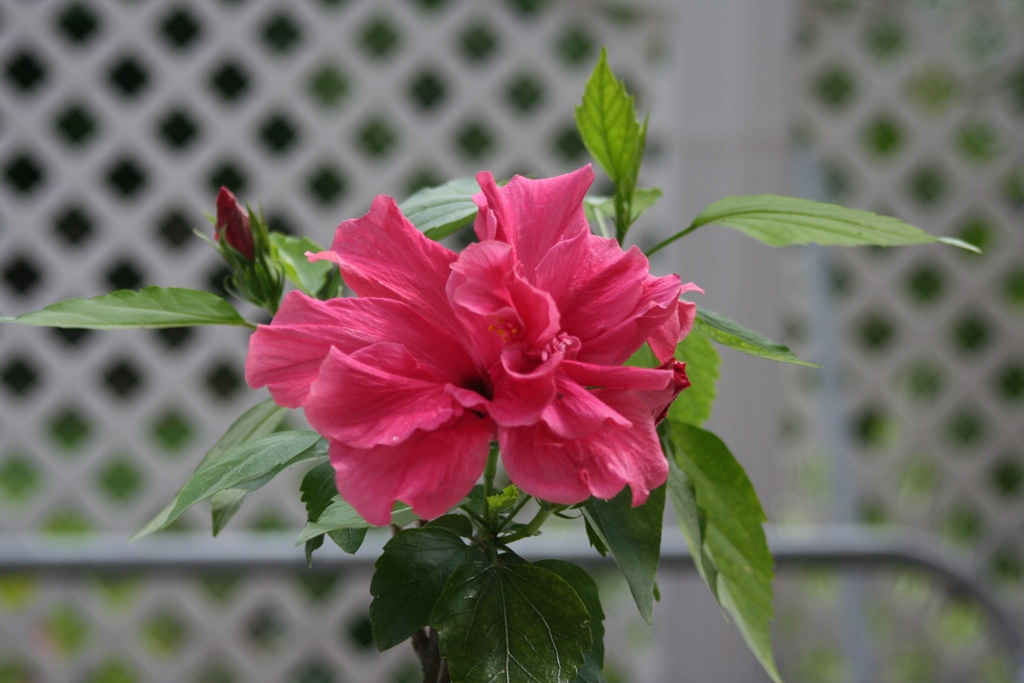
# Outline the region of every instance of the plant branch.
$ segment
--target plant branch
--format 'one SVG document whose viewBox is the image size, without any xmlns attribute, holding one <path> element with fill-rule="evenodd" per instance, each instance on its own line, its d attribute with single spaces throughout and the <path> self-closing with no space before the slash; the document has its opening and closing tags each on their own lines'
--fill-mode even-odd
<svg viewBox="0 0 1024 683">
<path fill-rule="evenodd" d="M 685 229 L 673 235 L 659 243 L 645 252 L 645 256 L 649 257 L 656 253 L 665 247 L 699 228 L 703 224 L 692 224 Z"/>
</svg>

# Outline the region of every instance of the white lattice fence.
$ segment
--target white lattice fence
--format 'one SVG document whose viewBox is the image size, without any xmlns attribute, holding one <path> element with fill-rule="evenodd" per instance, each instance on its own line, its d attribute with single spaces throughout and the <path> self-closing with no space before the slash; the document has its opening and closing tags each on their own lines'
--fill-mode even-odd
<svg viewBox="0 0 1024 683">
<path fill-rule="evenodd" d="M 190 233 L 204 229 L 217 186 L 228 185 L 243 199 L 260 201 L 272 225 L 328 244 L 339 221 L 363 213 L 377 192 L 403 196 L 422 185 L 487 169 L 497 174 L 565 172 L 587 161 L 571 116 L 601 44 L 648 108 L 657 106 L 658 55 L 665 36 L 665 16 L 647 3 L 617 14 L 583 2 L 430 0 L 266 2 L 80 0 L 0 3 L 0 312 L 10 316 L 60 299 L 146 285 L 217 287 L 225 272 L 216 254 Z M 160 508 L 227 424 L 254 400 L 241 379 L 244 333 L 210 330 L 102 334 L 5 327 L 0 333 L 0 532 L 133 531 Z M 366 635 L 366 576 L 331 577 L 227 577 L 215 580 L 91 580 L 66 586 L 22 577 L 0 581 L 0 681 L 254 681 L 415 680 L 416 668 L 404 647 L 393 657 L 377 657 Z M 292 480 L 259 493 L 259 505 L 244 506 L 233 528 L 296 529 L 303 518 Z M 200 512 L 186 518 L 181 528 L 208 529 L 208 520 Z M 652 148 L 670 120 L 654 116 Z"/>
<path fill-rule="evenodd" d="M 898 2 L 805 2 L 801 39 L 799 140 L 823 171 L 825 197 L 856 207 L 893 213 L 934 233 L 961 237 L 984 248 L 984 256 L 945 248 L 841 251 L 827 253 L 824 308 L 836 327 L 837 348 L 816 350 L 837 364 L 841 401 L 838 439 L 828 440 L 820 429 L 821 394 L 810 375 L 802 392 L 803 409 L 786 422 L 796 481 L 804 482 L 803 495 L 777 507 L 789 519 L 820 519 L 844 513 L 861 522 L 907 524 L 933 531 L 966 551 L 976 569 L 1023 618 L 1024 406 L 1024 129 L 1024 13 L 1018 2 L 902 0 Z M 803 673 L 803 680 L 862 680 L 855 675 L 874 668 L 877 681 L 1008 680 L 999 645 L 977 611 L 916 574 L 889 575 L 846 589 L 832 576 L 805 577 L 793 590 L 814 590 L 814 602 L 789 605 L 782 618 L 803 645 L 786 651 L 787 668 Z M 853 661 L 849 645 L 860 637 L 872 661 Z M 792 326 L 796 338 L 808 336 L 807 308 Z M 837 468 L 828 451 L 846 451 L 848 465 Z"/>
</svg>

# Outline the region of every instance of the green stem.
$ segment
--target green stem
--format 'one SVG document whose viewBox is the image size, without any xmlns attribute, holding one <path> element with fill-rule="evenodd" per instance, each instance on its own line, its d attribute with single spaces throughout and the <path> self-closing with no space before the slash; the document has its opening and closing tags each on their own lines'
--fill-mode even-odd
<svg viewBox="0 0 1024 683">
<path fill-rule="evenodd" d="M 703 224 L 691 224 L 690 226 L 683 230 L 657 244 L 645 252 L 645 254 L 648 258 L 665 247 L 699 228 Z"/>
<path fill-rule="evenodd" d="M 515 517 L 530 500 L 532 500 L 532 496 L 520 492 L 520 497 L 513 507 L 505 517 L 498 525 L 495 531 L 495 534 L 500 533 Z"/>
<path fill-rule="evenodd" d="M 484 473 L 484 489 L 483 493 L 485 501 L 494 493 L 494 480 L 496 475 L 499 450 L 497 442 L 492 442 L 489 453 Z M 485 518 L 488 529 L 493 529 L 495 524 L 495 514 L 488 503 L 485 512 Z"/>
<path fill-rule="evenodd" d="M 500 541 L 503 545 L 525 538 L 535 535 L 550 515 L 557 511 L 563 510 L 567 506 L 555 505 L 556 506 L 544 505 L 538 512 L 530 522 L 523 528 L 516 532 L 501 538 Z"/>
</svg>

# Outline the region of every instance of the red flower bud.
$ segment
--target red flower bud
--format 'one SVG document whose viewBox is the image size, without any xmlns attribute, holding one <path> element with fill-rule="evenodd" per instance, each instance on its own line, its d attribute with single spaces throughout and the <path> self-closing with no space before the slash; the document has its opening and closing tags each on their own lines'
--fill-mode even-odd
<svg viewBox="0 0 1024 683">
<path fill-rule="evenodd" d="M 254 258 L 254 242 L 247 211 L 240 205 L 234 195 L 226 187 L 221 187 L 216 200 L 216 218 L 214 238 L 218 242 L 222 241 L 246 257 L 251 262 Z"/>
</svg>

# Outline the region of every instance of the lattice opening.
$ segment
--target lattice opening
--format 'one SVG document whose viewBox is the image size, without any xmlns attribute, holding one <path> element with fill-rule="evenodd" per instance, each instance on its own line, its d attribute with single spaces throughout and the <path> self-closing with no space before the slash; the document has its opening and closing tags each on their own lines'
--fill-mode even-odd
<svg viewBox="0 0 1024 683">
<path fill-rule="evenodd" d="M 877 61 L 881 63 L 889 63 L 895 61 L 905 50 L 907 42 L 905 30 L 900 23 L 886 18 L 882 18 L 869 22 L 864 31 L 864 43 L 867 53 Z"/>
<path fill-rule="evenodd" d="M 4 166 L 4 179 L 9 187 L 17 194 L 30 195 L 41 186 L 45 179 L 45 168 L 30 152 L 24 151 L 15 154 Z"/>
<path fill-rule="evenodd" d="M 6 362 L 0 372 L 0 377 L 6 389 L 13 395 L 19 397 L 28 397 L 32 390 L 37 387 L 40 375 L 38 368 L 32 361 L 30 356 L 16 355 Z"/>
<path fill-rule="evenodd" d="M 112 289 L 137 289 L 144 284 L 144 276 L 136 266 L 131 258 L 127 257 L 123 257 L 111 263 L 106 269 L 105 274 L 106 281 Z"/>
<path fill-rule="evenodd" d="M 76 407 L 70 406 L 56 412 L 48 422 L 49 435 L 54 445 L 66 454 L 78 454 L 89 438 L 91 433 L 91 423 Z"/>
<path fill-rule="evenodd" d="M 999 229 L 988 217 L 978 214 L 967 217 L 960 225 L 956 233 L 963 240 L 978 247 L 984 253 L 980 255 L 965 251 L 963 254 L 957 254 L 963 258 L 974 260 L 983 260 L 996 246 Z"/>
<path fill-rule="evenodd" d="M 949 183 L 945 172 L 938 165 L 928 165 L 919 168 L 909 175 L 906 190 L 909 197 L 920 206 L 929 208 L 936 206 L 947 196 Z"/>
<path fill-rule="evenodd" d="M 84 103 L 75 102 L 62 109 L 54 119 L 54 131 L 71 147 L 82 146 L 94 138 L 99 129 L 96 116 L 92 114 Z"/>
<path fill-rule="evenodd" d="M 491 153 L 496 144 L 495 136 L 488 125 L 481 120 L 466 122 L 455 136 L 455 146 L 467 160 L 479 159 Z"/>
<path fill-rule="evenodd" d="M 308 196 L 317 203 L 324 205 L 332 204 L 342 199 L 346 190 L 346 180 L 344 174 L 332 164 L 324 163 L 313 170 L 307 177 L 306 187 Z"/>
<path fill-rule="evenodd" d="M 349 93 L 350 87 L 350 78 L 337 65 L 325 64 L 314 70 L 308 80 L 308 90 L 313 100 L 324 107 L 335 107 L 341 104 Z"/>
<path fill-rule="evenodd" d="M 920 113 L 929 116 L 937 116 L 946 112 L 954 103 L 959 96 L 958 86 L 955 76 L 948 68 L 937 65 L 928 65 L 919 69 L 909 77 L 907 84 L 907 93 L 908 101 L 918 109 Z"/>
<path fill-rule="evenodd" d="M 0 461 L 0 494 L 5 502 L 19 504 L 29 502 L 40 489 L 45 481 L 34 458 L 26 454 L 15 452 L 6 454 Z"/>
<path fill-rule="evenodd" d="M 53 222 L 53 230 L 56 236 L 63 242 L 71 246 L 78 247 L 84 246 L 95 234 L 94 225 L 95 221 L 87 210 L 79 205 L 73 204 L 68 206 L 58 213 Z"/>
<path fill-rule="evenodd" d="M 299 129 L 284 112 L 277 112 L 269 115 L 259 127 L 259 139 L 267 153 L 284 155 L 293 150 L 300 140 Z"/>
<path fill-rule="evenodd" d="M 447 87 L 443 78 L 438 71 L 431 69 L 422 71 L 410 81 L 408 91 L 410 100 L 422 111 L 434 110 L 444 103 L 447 97 Z"/>
<path fill-rule="evenodd" d="M 141 639 L 148 650 L 159 657 L 167 658 L 179 655 L 189 643 L 187 622 L 180 616 L 174 608 L 167 606 L 162 606 L 142 625 Z"/>
<path fill-rule="evenodd" d="M 211 71 L 209 77 L 209 85 L 212 91 L 226 102 L 234 102 L 243 98 L 251 88 L 251 79 L 243 65 L 236 60 L 227 60 Z"/>
<path fill-rule="evenodd" d="M 963 354 L 975 354 L 979 353 L 989 346 L 992 337 L 990 323 L 979 314 L 969 313 L 959 318 L 953 325 L 951 329 L 951 340 L 955 348 Z"/>
<path fill-rule="evenodd" d="M 296 47 L 302 37 L 302 30 L 296 21 L 288 13 L 279 12 L 269 16 L 263 24 L 261 34 L 262 42 L 270 52 L 280 54 L 288 53 Z"/>
<path fill-rule="evenodd" d="M 881 114 L 869 121 L 864 128 L 863 137 L 864 150 L 872 157 L 879 160 L 891 158 L 897 154 L 903 147 L 905 134 L 903 126 L 898 119 L 891 115 Z"/>
<path fill-rule="evenodd" d="M 281 616 L 284 612 L 279 606 L 266 604 L 255 608 L 252 613 L 246 621 L 245 634 L 251 648 L 262 653 L 272 653 L 281 650 L 288 642 L 288 624 Z"/>
<path fill-rule="evenodd" d="M 8 81 L 19 91 L 23 93 L 29 93 L 37 89 L 45 81 L 47 74 L 47 68 L 45 63 L 38 53 L 26 48 L 14 53 L 6 65 L 5 72 Z"/>
<path fill-rule="evenodd" d="M 817 78 L 814 86 L 816 98 L 824 105 L 833 109 L 844 108 L 853 102 L 856 96 L 857 88 L 856 78 L 848 68 L 839 64 L 834 64 L 824 69 Z"/>
<path fill-rule="evenodd" d="M 372 116 L 357 128 L 356 144 L 368 158 L 384 158 L 395 148 L 399 141 L 397 132 L 392 124 L 380 113 Z M 326 197 L 324 201 L 332 201 Z"/>
<path fill-rule="evenodd" d="M 50 647 L 57 656 L 67 658 L 79 653 L 86 647 L 90 634 L 88 620 L 78 608 L 66 604 L 54 607 L 42 622 L 43 631 Z"/>
<path fill-rule="evenodd" d="M 220 187 L 226 187 L 237 195 L 243 195 L 248 185 L 248 176 L 243 167 L 234 161 L 226 160 L 214 167 L 208 175 L 207 185 L 213 197 Z"/>
<path fill-rule="evenodd" d="M 394 23 L 385 16 L 381 15 L 367 21 L 360 31 L 359 44 L 365 54 L 375 59 L 385 59 L 395 54 L 402 44 L 402 37 Z"/>
<path fill-rule="evenodd" d="M 154 445 L 158 446 L 164 453 L 171 455 L 181 455 L 192 442 L 194 433 L 191 421 L 185 413 L 175 408 L 166 410 L 151 422 L 151 434 Z"/>
<path fill-rule="evenodd" d="M 3 277 L 11 293 L 16 296 L 27 297 L 43 282 L 43 272 L 32 257 L 27 254 L 15 254 L 3 268 Z"/>
<path fill-rule="evenodd" d="M 149 85 L 150 81 L 149 73 L 142 58 L 136 54 L 127 54 L 116 59 L 110 67 L 108 73 L 108 82 L 115 92 L 125 98 L 133 98 L 142 94 Z"/>
<path fill-rule="evenodd" d="M 195 239 L 192 224 L 185 210 L 173 208 L 160 215 L 155 222 L 155 233 L 162 243 L 174 250 L 179 250 L 191 245 Z"/>
<path fill-rule="evenodd" d="M 584 27 L 576 25 L 566 27 L 556 40 L 555 55 L 567 65 L 580 66 L 591 63 L 596 59 L 597 45 L 591 33 Z"/>
<path fill-rule="evenodd" d="M 204 375 L 207 386 L 214 397 L 223 401 L 229 401 L 237 397 L 239 393 L 245 386 L 242 375 L 236 368 L 236 362 L 225 359 L 214 364 Z"/>
<path fill-rule="evenodd" d="M 473 22 L 464 28 L 459 39 L 459 43 L 464 56 L 472 62 L 482 63 L 495 56 L 499 46 L 498 37 L 485 22 Z"/>
<path fill-rule="evenodd" d="M 200 134 L 200 128 L 197 122 L 185 109 L 177 108 L 169 111 L 158 121 L 157 126 L 158 137 L 173 151 L 183 151 L 189 148 L 197 139 Z"/>
<path fill-rule="evenodd" d="M 85 3 L 71 3 L 56 18 L 56 26 L 64 38 L 72 45 L 84 45 L 97 35 L 100 28 L 100 23 L 96 14 Z"/>
<path fill-rule="evenodd" d="M 185 349 L 189 346 L 189 342 L 195 337 L 194 331 L 188 328 L 167 328 L 154 330 L 152 332 L 153 337 L 159 342 L 161 347 L 173 351 L 181 351 Z"/>
<path fill-rule="evenodd" d="M 990 483 L 991 489 L 1004 499 L 1018 499 L 1024 489 L 1024 465 L 1022 465 L 1020 457 L 1014 454 L 1006 454 L 993 464 L 990 470 Z"/>
<path fill-rule="evenodd" d="M 71 535 L 86 534 L 95 531 L 94 525 L 86 514 L 75 508 L 66 507 L 54 511 L 48 514 L 41 526 L 42 530 L 46 533 L 57 535 Z"/>
<path fill-rule="evenodd" d="M 122 659 L 114 657 L 108 657 L 95 666 L 86 679 L 87 683 L 137 683 L 142 680 L 138 674 L 136 668 L 130 663 Z"/>
<path fill-rule="evenodd" d="M 184 7 L 177 7 L 168 12 L 161 23 L 161 33 L 168 45 L 175 49 L 184 50 L 192 46 L 202 35 L 202 26 L 189 10 Z"/>
<path fill-rule="evenodd" d="M 148 173 L 138 160 L 131 157 L 125 156 L 116 160 L 108 166 L 105 179 L 108 188 L 119 198 L 129 200 L 138 196 L 148 183 Z"/>
<path fill-rule="evenodd" d="M 97 472 L 96 481 L 98 489 L 104 496 L 108 502 L 120 505 L 125 505 L 134 502 L 144 491 L 144 479 L 139 467 L 133 463 L 135 459 L 132 455 L 115 455 Z"/>
<path fill-rule="evenodd" d="M 986 437 L 989 429 L 987 420 L 975 409 L 970 407 L 963 407 L 955 409 L 948 417 L 946 429 L 948 437 L 952 446 L 968 455 L 976 454 L 974 449 L 979 447 Z"/>
<path fill-rule="evenodd" d="M 120 400 L 128 400 L 134 398 L 144 387 L 144 374 L 134 363 L 126 359 L 118 359 L 106 367 L 102 372 L 103 385 L 114 397 Z"/>
</svg>

